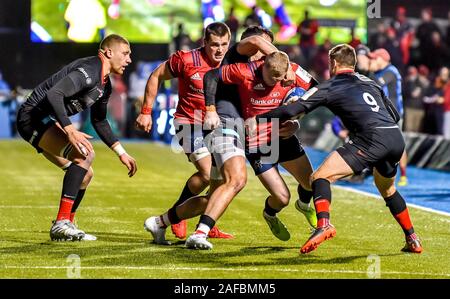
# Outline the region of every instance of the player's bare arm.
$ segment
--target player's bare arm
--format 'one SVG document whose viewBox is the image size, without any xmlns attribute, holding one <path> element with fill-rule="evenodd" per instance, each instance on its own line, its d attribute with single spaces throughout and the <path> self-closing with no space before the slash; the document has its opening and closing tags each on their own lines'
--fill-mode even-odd
<svg viewBox="0 0 450 299">
<path fill-rule="evenodd" d="M 152 120 L 151 115 L 153 104 L 157 94 L 159 88 L 163 81 L 168 80 L 173 78 L 173 77 L 169 69 L 168 61 L 165 61 L 156 68 L 152 73 L 148 79 L 146 86 L 143 104 L 142 105 L 141 113 L 139 115 L 136 120 L 136 127 L 146 132 L 150 132 L 152 125 Z"/>
</svg>

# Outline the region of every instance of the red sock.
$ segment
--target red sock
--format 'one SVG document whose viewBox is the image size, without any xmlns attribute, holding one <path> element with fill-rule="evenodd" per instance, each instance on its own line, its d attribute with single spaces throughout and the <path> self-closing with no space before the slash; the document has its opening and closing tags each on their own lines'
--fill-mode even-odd
<svg viewBox="0 0 450 299">
<path fill-rule="evenodd" d="M 406 235 L 408 235 L 415 231 L 412 230 L 413 226 L 409 215 L 408 209 L 406 207 L 403 211 L 398 214 L 394 216 L 395 218 L 402 228 Z"/>
<path fill-rule="evenodd" d="M 66 198 L 62 197 L 64 198 L 61 198 L 60 205 L 56 221 L 62 220 L 66 220 L 64 219 L 70 220 L 71 216 L 71 212 L 73 204 L 74 204 L 74 200 L 73 200 Z"/>
<path fill-rule="evenodd" d="M 76 213 L 75 212 L 71 212 L 70 216 L 70 220 L 73 224 L 74 218 Z"/>
<path fill-rule="evenodd" d="M 329 223 L 329 210 L 330 202 L 326 199 L 319 199 L 314 201 L 314 203 L 318 220 L 317 226 L 320 227 L 324 227 L 328 225 Z"/>
<path fill-rule="evenodd" d="M 406 176 L 406 167 L 404 166 L 400 166 L 400 170 L 401 176 Z"/>
</svg>

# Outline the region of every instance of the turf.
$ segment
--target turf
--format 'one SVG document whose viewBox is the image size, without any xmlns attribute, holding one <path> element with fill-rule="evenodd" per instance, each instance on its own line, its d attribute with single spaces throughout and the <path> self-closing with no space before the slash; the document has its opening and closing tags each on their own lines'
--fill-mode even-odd
<svg viewBox="0 0 450 299">
<path fill-rule="evenodd" d="M 139 170 L 134 178 L 127 178 L 126 170 L 113 153 L 100 143 L 94 143 L 97 155 L 94 164 L 95 176 L 77 215 L 79 228 L 98 236 L 97 242 L 49 242 L 49 228 L 56 213 L 63 172 L 51 165 L 22 140 L 2 140 L 0 146 L 2 155 L 0 185 L 0 278 L 64 278 L 79 274 L 83 278 L 366 278 L 379 272 L 380 278 L 450 278 L 450 261 L 448 254 L 450 239 L 449 224 L 450 218 L 411 208 L 410 212 L 417 231 L 422 239 L 425 252 L 419 256 L 399 252 L 404 243 L 402 232 L 382 201 L 346 191 L 333 189 L 332 220 L 337 229 L 337 237 L 321 245 L 318 250 L 306 255 L 299 255 L 299 249 L 310 233 L 305 219 L 295 209 L 293 203 L 279 215 L 291 232 L 291 239 L 285 243 L 273 237 L 261 215 L 266 192 L 249 170 L 248 185 L 232 203 L 218 224 L 222 229 L 235 235 L 235 240 L 211 240 L 215 248 L 211 251 L 197 251 L 185 249 L 183 242 L 177 242 L 168 231 L 168 238 L 176 243 L 171 246 L 159 246 L 152 244 L 149 234 L 143 230 L 143 222 L 149 215 L 156 215 L 166 210 L 179 195 L 186 179 L 194 170 L 184 155 L 174 153 L 166 146 L 152 143 L 128 143 L 125 148 L 137 159 Z M 295 195 L 295 185 L 292 178 L 287 177 L 291 192 Z M 196 219 L 189 222 L 190 232 L 195 227 Z M 70 267 L 80 264 L 79 273 Z M 80 257 L 80 261 L 72 259 L 73 255 Z"/>
</svg>

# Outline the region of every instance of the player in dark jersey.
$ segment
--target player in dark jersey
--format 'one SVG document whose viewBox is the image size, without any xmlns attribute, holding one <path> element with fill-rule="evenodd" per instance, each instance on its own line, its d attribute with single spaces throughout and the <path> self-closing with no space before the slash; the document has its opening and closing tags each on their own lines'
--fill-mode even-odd
<svg viewBox="0 0 450 299">
<path fill-rule="evenodd" d="M 88 139 L 92 137 L 77 130 L 72 124 L 69 117 L 90 107 L 92 125 L 103 142 L 117 154 L 120 160 L 129 169 L 128 176 L 133 176 L 137 170 L 135 161 L 125 150 L 114 135 L 106 118 L 107 112 L 107 105 L 111 92 L 110 73 L 122 75 L 126 66 L 131 63 L 129 42 L 119 35 L 108 35 L 101 43 L 98 56 L 87 57 L 76 60 L 66 66 L 36 87 L 19 109 L 17 119 L 17 126 L 19 134 L 32 145 L 50 161 L 66 171 L 63 182 L 62 192 L 59 210 L 50 232 L 51 240 L 96 240 L 94 236 L 86 234 L 74 225 L 73 219 L 93 174 L 91 165 L 94 159 L 94 150 Z"/>
<path fill-rule="evenodd" d="M 297 117 L 311 111 L 320 106 L 326 106 L 336 115 L 340 117 L 343 123 L 350 131 L 350 141 L 330 154 L 324 162 L 312 175 L 312 186 L 318 221 L 318 227 L 301 249 L 301 253 L 307 253 L 316 249 L 322 242 L 335 236 L 336 230 L 330 222 L 329 208 L 331 201 L 331 193 L 330 184 L 343 177 L 360 173 L 365 167 L 373 167 L 375 183 L 391 212 L 404 231 L 406 240 L 406 245 L 402 250 L 407 252 L 422 253 L 422 247 L 419 240 L 414 231 L 404 199 L 396 189 L 395 184 L 396 167 L 402 155 L 405 145 L 402 134 L 397 124 L 400 117 L 398 113 L 379 85 L 367 77 L 354 72 L 356 61 L 355 51 L 350 45 L 336 45 L 329 53 L 330 74 L 332 78 L 307 92 L 296 102 L 257 116 L 249 121 L 249 127 L 254 130 L 257 122 L 263 119 L 279 118 L 281 121 Z"/>
</svg>

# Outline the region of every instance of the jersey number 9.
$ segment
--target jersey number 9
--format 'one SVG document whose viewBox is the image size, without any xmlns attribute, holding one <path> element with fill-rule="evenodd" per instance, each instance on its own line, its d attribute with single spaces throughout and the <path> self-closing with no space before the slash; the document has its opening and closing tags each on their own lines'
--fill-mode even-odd
<svg viewBox="0 0 450 299">
<path fill-rule="evenodd" d="M 369 105 L 372 111 L 377 112 L 378 112 L 380 108 L 374 97 L 369 93 L 365 92 L 363 95 L 363 98 L 365 102 Z"/>
</svg>

